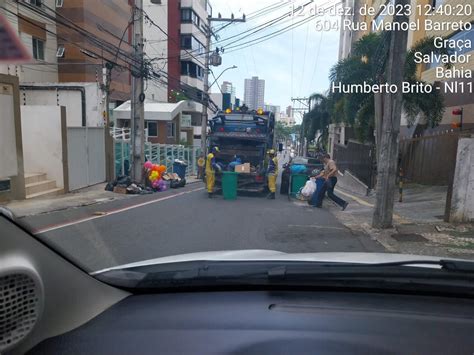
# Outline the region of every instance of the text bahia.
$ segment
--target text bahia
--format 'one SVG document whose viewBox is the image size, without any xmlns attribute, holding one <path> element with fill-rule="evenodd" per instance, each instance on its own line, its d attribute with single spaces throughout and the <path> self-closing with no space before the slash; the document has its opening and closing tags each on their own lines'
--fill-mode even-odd
<svg viewBox="0 0 474 355">
<path fill-rule="evenodd" d="M 376 93 L 388 93 L 393 94 L 397 93 L 399 89 L 397 85 L 393 84 L 384 83 L 378 84 L 374 84 L 368 83 L 364 81 L 362 84 L 344 84 L 340 82 L 333 82 L 331 85 L 331 91 L 334 93 L 343 93 L 348 94 L 361 93 L 365 94 Z M 418 93 L 420 94 L 433 92 L 433 86 L 429 84 L 421 82 L 414 82 L 414 83 L 403 81 L 401 84 L 400 89 L 402 93 Z"/>
</svg>

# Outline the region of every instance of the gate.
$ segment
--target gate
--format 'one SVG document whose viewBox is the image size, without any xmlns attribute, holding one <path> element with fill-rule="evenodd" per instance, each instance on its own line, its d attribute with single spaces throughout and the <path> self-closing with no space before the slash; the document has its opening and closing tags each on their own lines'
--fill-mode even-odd
<svg viewBox="0 0 474 355">
<path fill-rule="evenodd" d="M 188 165 L 186 172 L 186 176 L 197 176 L 197 160 L 201 150 L 200 147 L 187 147 L 180 145 L 172 145 L 151 143 L 147 142 L 145 145 L 145 155 L 147 159 L 153 163 L 166 166 L 167 171 L 173 171 L 173 162 L 177 159 L 181 160 L 187 163 Z M 122 139 L 115 139 L 115 168 L 116 176 L 129 175 L 131 160 L 130 141 Z"/>
<path fill-rule="evenodd" d="M 459 133 L 451 133 L 429 136 L 424 136 L 400 141 L 400 150 L 401 166 L 406 181 L 415 183 L 431 185 L 448 185 L 453 174 L 456 164 L 456 158 Z"/>
<path fill-rule="evenodd" d="M 71 191 L 86 187 L 106 181 L 105 170 L 105 149 L 104 128 L 94 127 L 67 127 L 68 154 L 69 188 Z"/>
<path fill-rule="evenodd" d="M 375 147 L 371 144 L 363 144 L 351 141 L 346 145 L 335 144 L 333 158 L 337 163 L 338 168 L 342 171 L 348 170 L 355 176 L 370 188 L 373 188 L 375 183 Z"/>
</svg>

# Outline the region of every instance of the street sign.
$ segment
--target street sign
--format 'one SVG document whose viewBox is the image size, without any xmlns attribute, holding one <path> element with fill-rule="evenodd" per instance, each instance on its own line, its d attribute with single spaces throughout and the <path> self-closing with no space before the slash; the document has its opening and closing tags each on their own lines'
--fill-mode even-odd
<svg viewBox="0 0 474 355">
<path fill-rule="evenodd" d="M 32 58 L 29 52 L 24 45 L 16 32 L 4 16 L 3 14 L 0 14 L 0 63 L 9 64 L 16 64 L 20 63 L 31 62 Z"/>
</svg>

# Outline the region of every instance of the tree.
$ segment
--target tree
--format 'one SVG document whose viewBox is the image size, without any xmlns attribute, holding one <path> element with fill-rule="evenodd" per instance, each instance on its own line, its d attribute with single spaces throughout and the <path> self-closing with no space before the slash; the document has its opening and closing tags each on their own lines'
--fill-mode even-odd
<svg viewBox="0 0 474 355">
<path fill-rule="evenodd" d="M 331 103 L 330 99 L 326 96 L 322 94 L 312 94 L 309 99 L 309 104 L 310 110 L 304 115 L 303 120 L 303 127 L 304 136 L 308 143 L 312 143 L 316 139 L 316 135 L 318 131 L 322 134 L 320 136 L 323 144 L 327 141 L 328 131 L 328 127 L 330 122 L 331 110 Z"/>
<path fill-rule="evenodd" d="M 341 60 L 331 69 L 330 74 L 331 85 L 336 83 L 347 84 L 361 84 L 365 82 L 371 85 L 385 82 L 385 71 L 390 33 L 385 32 L 367 34 L 357 41 L 354 45 L 352 53 L 349 57 Z M 373 93 L 346 93 L 330 92 L 329 98 L 333 103 L 331 122 L 343 122 L 353 127 L 359 140 L 364 141 L 373 141 L 373 133 L 375 126 L 375 113 L 376 101 Z M 443 99 L 439 91 L 434 89 L 431 93 L 403 93 L 403 110 L 412 124 L 420 113 L 425 117 L 428 124 L 435 127 L 442 118 L 444 110 Z M 414 84 L 418 82 L 424 85 L 430 85 L 417 77 L 417 65 L 414 61 L 415 52 L 426 54 L 433 52 L 438 53 L 447 53 L 446 49 L 434 48 L 433 38 L 429 37 L 421 40 L 417 43 L 407 52 L 404 70 L 404 81 Z"/>
</svg>

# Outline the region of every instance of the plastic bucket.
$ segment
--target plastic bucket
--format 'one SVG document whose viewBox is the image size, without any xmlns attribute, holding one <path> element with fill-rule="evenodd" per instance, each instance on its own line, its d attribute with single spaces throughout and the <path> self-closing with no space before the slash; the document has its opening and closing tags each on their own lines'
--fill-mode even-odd
<svg viewBox="0 0 474 355">
<path fill-rule="evenodd" d="M 175 162 L 173 164 L 173 172 L 177 174 L 181 179 L 185 179 L 187 165 L 181 163 Z"/>
<path fill-rule="evenodd" d="M 223 195 L 224 199 L 229 200 L 235 200 L 237 197 L 237 189 L 238 173 L 234 172 L 222 172 L 222 187 Z"/>
<path fill-rule="evenodd" d="M 307 179 L 308 181 L 308 177 L 307 175 L 299 174 L 294 174 L 292 175 L 291 176 L 291 194 L 294 195 L 303 187 L 305 186 Z"/>
</svg>

